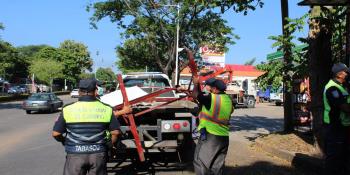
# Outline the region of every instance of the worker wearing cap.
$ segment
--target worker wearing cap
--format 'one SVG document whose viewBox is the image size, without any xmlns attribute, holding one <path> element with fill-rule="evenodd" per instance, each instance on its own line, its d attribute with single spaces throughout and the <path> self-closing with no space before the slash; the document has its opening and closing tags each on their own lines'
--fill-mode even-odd
<svg viewBox="0 0 350 175">
<path fill-rule="evenodd" d="M 65 106 L 54 124 L 52 135 L 57 141 L 61 142 L 65 146 L 65 150 L 67 154 L 64 169 L 64 175 L 83 175 L 87 174 L 92 175 L 98 174 L 99 175 L 107 175 L 106 169 L 107 151 L 108 146 L 112 145 L 116 142 L 120 127 L 118 120 L 113 115 L 120 115 L 130 113 L 132 109 L 128 106 L 125 106 L 121 111 L 113 112 L 111 107 L 101 102 L 96 99 L 96 87 L 97 81 L 94 79 L 84 79 L 79 82 L 79 101 Z M 111 135 L 111 142 L 107 142 L 106 136 L 107 131 L 109 131 Z"/>
<path fill-rule="evenodd" d="M 347 155 L 347 147 L 350 145 L 347 142 L 347 136 L 349 129 L 350 124 L 349 117 L 350 111 L 349 98 L 349 94 L 344 85 L 345 82 L 348 75 L 348 69 L 346 65 L 342 63 L 338 63 L 333 65 L 332 69 L 333 77 L 327 84 L 325 87 L 323 95 L 324 108 L 323 127 L 325 140 L 325 166 L 327 174 L 346 174 L 346 162 L 348 158 Z"/>
<path fill-rule="evenodd" d="M 223 174 L 223 171 L 225 159 L 228 150 L 229 142 L 229 120 L 231 115 L 233 111 L 233 107 L 231 98 L 225 93 L 226 88 L 226 84 L 221 80 L 213 78 L 208 79 L 205 83 L 205 90 L 210 93 L 204 93 L 200 91 L 199 86 L 199 82 L 198 78 L 194 78 L 193 82 L 194 82 L 193 98 L 197 99 L 201 105 L 201 111 L 199 114 L 199 122 L 198 129 L 200 133 L 200 137 L 197 145 L 195 150 L 194 161 L 194 170 L 197 175 L 207 175 L 212 174 L 219 175 Z"/>
</svg>

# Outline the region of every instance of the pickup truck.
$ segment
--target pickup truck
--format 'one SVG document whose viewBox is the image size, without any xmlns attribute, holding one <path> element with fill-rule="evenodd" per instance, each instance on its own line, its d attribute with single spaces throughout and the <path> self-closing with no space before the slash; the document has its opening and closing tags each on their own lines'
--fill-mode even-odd
<svg viewBox="0 0 350 175">
<path fill-rule="evenodd" d="M 159 158 L 164 158 L 164 162 L 167 157 L 165 154 L 170 153 L 174 153 L 178 156 L 178 160 L 183 163 L 191 160 L 195 145 L 192 136 L 192 134 L 195 128 L 195 120 L 192 115 L 193 111 L 197 108 L 197 104 L 191 101 L 185 100 L 179 100 L 161 107 L 137 117 L 134 117 L 141 143 L 144 150 L 145 159 L 147 160 L 155 156 Z M 151 93 L 161 89 L 172 87 L 168 76 L 162 73 L 156 72 L 139 72 L 135 73 L 129 73 L 123 76 L 123 81 L 126 88 L 135 86 L 139 87 L 147 93 Z M 133 136 L 128 125 L 122 117 L 117 118 L 121 124 L 122 137 L 110 157 L 109 161 L 115 162 L 138 161 L 138 154 Z M 144 101 L 140 103 L 133 105 L 133 112 L 136 113 L 153 107 L 166 102 L 166 101 L 178 98 L 176 93 L 174 91 L 170 91 L 148 101 Z"/>
</svg>

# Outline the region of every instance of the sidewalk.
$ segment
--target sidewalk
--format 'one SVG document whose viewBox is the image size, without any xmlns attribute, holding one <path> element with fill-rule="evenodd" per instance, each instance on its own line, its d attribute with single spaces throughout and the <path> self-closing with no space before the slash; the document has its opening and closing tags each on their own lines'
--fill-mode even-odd
<svg viewBox="0 0 350 175">
<path fill-rule="evenodd" d="M 283 108 L 269 105 L 271 104 L 259 104 L 255 109 L 237 109 L 231 122 L 232 126 L 230 136 L 230 145 L 229 152 L 226 159 L 227 172 L 224 174 L 255 174 L 264 175 L 279 174 L 284 175 L 293 174 L 310 175 L 317 174 L 311 169 L 301 168 L 300 166 L 294 167 L 295 159 L 285 159 L 277 154 L 275 154 L 277 150 L 268 151 L 263 147 L 255 142 L 260 137 L 264 135 L 268 135 L 282 130 L 283 122 Z M 269 145 L 262 142 L 264 146 Z"/>
</svg>

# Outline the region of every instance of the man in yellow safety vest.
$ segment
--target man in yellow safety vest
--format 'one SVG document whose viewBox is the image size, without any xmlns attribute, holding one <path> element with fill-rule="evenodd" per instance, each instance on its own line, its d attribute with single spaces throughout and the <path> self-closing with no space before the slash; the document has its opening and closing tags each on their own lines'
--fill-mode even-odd
<svg viewBox="0 0 350 175">
<path fill-rule="evenodd" d="M 201 110 L 199 114 L 199 122 L 198 129 L 200 133 L 200 137 L 197 145 L 196 146 L 194 158 L 194 167 L 196 175 L 210 175 L 212 174 L 219 175 L 223 174 L 223 170 L 225 162 L 225 158 L 228 150 L 229 142 L 229 121 L 233 110 L 232 99 L 225 93 L 226 85 L 222 80 L 211 78 L 205 81 L 205 90 L 210 93 L 204 93 L 199 90 L 199 78 L 193 78 L 194 87 L 192 97 L 198 100 L 201 106 Z"/>
</svg>

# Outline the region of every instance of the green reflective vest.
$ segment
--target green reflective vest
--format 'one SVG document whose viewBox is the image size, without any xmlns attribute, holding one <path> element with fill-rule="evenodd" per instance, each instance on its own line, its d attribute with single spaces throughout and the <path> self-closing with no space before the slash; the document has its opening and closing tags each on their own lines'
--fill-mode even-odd
<svg viewBox="0 0 350 175">
<path fill-rule="evenodd" d="M 112 116 L 112 108 L 98 101 L 79 101 L 63 108 L 63 116 L 66 122 L 66 127 L 67 133 L 65 143 L 65 149 L 67 153 L 89 153 L 106 152 L 106 146 L 105 144 L 109 138 L 107 130 Z"/>
<path fill-rule="evenodd" d="M 111 120 L 112 112 L 112 108 L 98 101 L 88 102 L 80 102 L 80 101 L 73 104 L 63 108 L 63 115 L 66 122 L 67 123 L 77 123 L 92 122 L 109 123 Z"/>
<path fill-rule="evenodd" d="M 211 134 L 221 136 L 228 136 L 229 134 L 229 122 L 231 114 L 233 109 L 232 102 L 231 98 L 226 94 L 211 94 L 211 105 L 210 110 L 206 109 L 207 108 L 203 105 L 200 113 L 199 114 L 200 122 L 198 128 L 198 130 L 204 128 Z"/>
<path fill-rule="evenodd" d="M 347 103 L 350 103 L 350 98 L 349 94 L 346 89 L 342 86 L 338 84 L 332 80 L 330 80 L 325 87 L 323 95 L 324 109 L 324 119 L 323 117 L 324 123 L 330 124 L 331 122 L 330 118 L 329 113 L 331 109 L 331 108 L 328 101 L 326 96 L 326 92 L 329 88 L 334 86 L 335 87 L 340 90 L 343 96 L 347 97 Z M 340 121 L 343 126 L 350 126 L 350 116 L 348 116 L 342 111 L 340 111 Z"/>
</svg>

